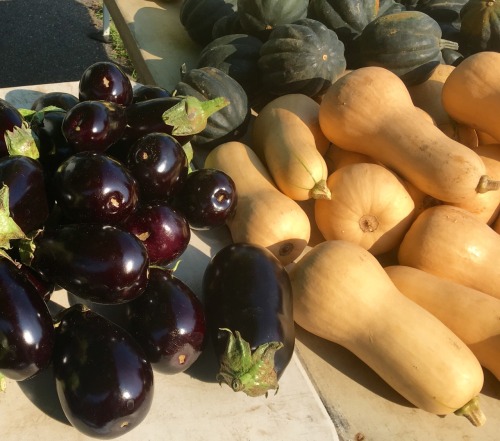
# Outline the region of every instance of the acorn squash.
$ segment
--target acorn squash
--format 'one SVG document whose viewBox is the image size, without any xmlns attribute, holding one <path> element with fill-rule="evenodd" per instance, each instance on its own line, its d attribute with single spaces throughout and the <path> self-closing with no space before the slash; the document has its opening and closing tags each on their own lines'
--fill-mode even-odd
<svg viewBox="0 0 500 441">
<path fill-rule="evenodd" d="M 198 61 L 197 67 L 214 67 L 219 69 L 234 79 L 239 82 L 248 95 L 253 95 L 260 85 L 258 61 L 262 41 L 256 37 L 246 34 L 229 34 L 215 39 L 202 49 Z"/>
<path fill-rule="evenodd" d="M 351 56 L 354 58 L 356 51 L 353 46 L 353 42 L 361 33 L 365 26 L 379 16 L 394 12 L 398 12 L 406 9 L 403 5 L 393 0 L 310 0 L 308 10 L 308 18 L 316 19 L 324 24 L 330 29 L 334 30 L 340 40 L 344 43 L 348 67 L 355 67 L 356 62 L 351 60 Z"/>
<path fill-rule="evenodd" d="M 219 143 L 240 138 L 245 133 L 250 117 L 250 108 L 246 92 L 238 82 L 218 68 L 210 67 L 195 68 L 187 70 L 184 65 L 181 74 L 181 79 L 174 88 L 173 95 L 180 96 L 194 96 L 201 101 L 205 101 L 220 97 L 226 97 L 230 104 L 208 117 L 206 128 L 191 139 L 192 146 L 202 146 L 210 148 Z"/>
<path fill-rule="evenodd" d="M 386 68 L 398 76 L 407 86 L 423 82 L 431 75 L 433 71 L 442 61 L 441 50 L 446 47 L 453 49 L 458 49 L 458 43 L 442 39 L 442 32 L 438 23 L 428 15 L 419 11 L 403 11 L 376 18 L 366 26 L 358 39 L 358 47 L 361 66 L 377 66 Z"/>
<path fill-rule="evenodd" d="M 306 17 L 309 0 L 237 0 L 237 7 L 241 25 L 246 33 L 259 37 L 264 41 L 267 39 L 271 31 L 278 25 L 287 24 Z"/>
<path fill-rule="evenodd" d="M 202 46 L 208 44 L 212 39 L 212 30 L 214 23 L 222 17 L 233 13 L 236 9 L 236 0 L 183 0 L 180 9 L 179 14 L 180 22 L 183 26 L 192 40 Z"/>
<path fill-rule="evenodd" d="M 282 95 L 290 93 L 300 93 L 312 97 L 320 95 L 341 75 L 345 72 L 346 66 L 343 43 L 339 40 L 335 32 L 316 20 L 305 18 L 294 22 L 276 27 L 271 33 L 267 41 L 262 45 L 258 62 L 263 86 L 268 92 L 274 95 Z"/>
<path fill-rule="evenodd" d="M 464 6 L 460 12 L 461 21 L 460 34 L 462 52 L 468 55 L 482 51 L 500 51 L 500 1 L 494 0 L 469 0 Z"/>
</svg>

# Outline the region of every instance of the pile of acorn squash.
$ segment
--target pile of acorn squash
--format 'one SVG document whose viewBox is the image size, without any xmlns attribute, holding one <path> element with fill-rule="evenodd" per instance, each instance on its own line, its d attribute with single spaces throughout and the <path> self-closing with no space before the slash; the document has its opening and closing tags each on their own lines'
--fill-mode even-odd
<svg viewBox="0 0 500 441">
<path fill-rule="evenodd" d="M 313 97 L 323 94 L 329 85 L 345 71 L 364 66 L 382 66 L 397 74 L 407 85 L 418 84 L 427 79 L 438 64 L 458 64 L 464 57 L 483 50 L 494 51 L 500 49 L 500 4 L 494 0 L 487 1 L 477 0 L 290 0 L 273 1 L 258 0 L 183 0 L 179 18 L 191 38 L 200 45 L 199 67 L 216 67 L 240 83 L 252 103 L 269 100 L 261 96 L 276 96 L 291 93 L 300 93 Z"/>
</svg>

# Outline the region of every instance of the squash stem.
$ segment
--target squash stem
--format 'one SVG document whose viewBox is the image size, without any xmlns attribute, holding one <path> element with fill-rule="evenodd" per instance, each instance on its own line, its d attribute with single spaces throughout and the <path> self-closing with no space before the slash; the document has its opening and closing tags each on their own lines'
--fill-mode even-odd
<svg viewBox="0 0 500 441">
<path fill-rule="evenodd" d="M 459 48 L 459 46 L 457 42 L 452 41 L 444 39 L 441 39 L 440 42 L 440 49 L 447 49 L 458 50 Z"/>
<path fill-rule="evenodd" d="M 331 198 L 331 192 L 327 185 L 326 181 L 325 180 L 321 180 L 316 183 L 309 193 L 310 197 L 314 199 L 323 199 L 330 200 Z"/>
<path fill-rule="evenodd" d="M 486 422 L 486 418 L 480 407 L 479 401 L 479 397 L 477 395 L 462 407 L 454 412 L 455 414 L 460 416 L 464 416 L 476 427 L 482 426 Z"/>
<path fill-rule="evenodd" d="M 476 188 L 477 193 L 485 193 L 489 191 L 498 191 L 500 188 L 500 180 L 494 180 L 490 179 L 487 175 L 482 175 Z"/>
</svg>

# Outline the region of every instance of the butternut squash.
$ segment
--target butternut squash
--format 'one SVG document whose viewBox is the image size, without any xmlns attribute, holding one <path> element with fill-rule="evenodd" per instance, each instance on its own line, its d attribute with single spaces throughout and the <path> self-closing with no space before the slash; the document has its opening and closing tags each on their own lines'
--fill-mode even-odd
<svg viewBox="0 0 500 441">
<path fill-rule="evenodd" d="M 440 277 L 451 280 L 477 290 L 482 291 L 494 297 L 500 298 L 500 238 L 489 226 L 467 210 L 461 208 L 443 204 L 431 207 L 422 212 L 415 220 L 407 232 L 401 243 L 398 254 L 398 260 L 399 264 L 420 269 Z"/>
<path fill-rule="evenodd" d="M 343 149 L 339 147 L 334 144 L 330 144 L 324 156 L 328 171 L 329 175 L 338 169 L 346 165 L 363 162 L 366 163 L 376 163 L 376 161 L 366 155 L 358 153 Z"/>
<path fill-rule="evenodd" d="M 413 102 L 415 106 L 424 110 L 432 117 L 436 126 L 448 136 L 458 142 L 472 148 L 478 145 L 478 137 L 474 129 L 466 125 L 460 124 L 453 120 L 443 107 L 441 96 L 443 85 L 449 75 L 453 70 L 454 66 L 446 64 L 439 64 L 433 71 L 430 77 L 424 82 L 407 87 Z"/>
<path fill-rule="evenodd" d="M 235 183 L 238 196 L 237 206 L 234 216 L 227 220 L 227 224 L 234 242 L 247 242 L 257 244 L 267 248 L 285 265 L 289 264 L 301 254 L 309 241 L 311 228 L 308 216 L 297 203 L 279 191 L 275 186 L 272 179 L 267 170 L 255 153 L 248 145 L 235 141 L 220 144 L 210 152 L 205 159 L 204 167 L 209 168 L 215 168 L 223 171 L 231 177 Z"/>
<path fill-rule="evenodd" d="M 370 156 L 393 170 L 425 193 L 439 200 L 447 202 L 459 202 L 472 198 L 476 193 L 498 188 L 498 182 L 492 182 L 486 175 L 485 165 L 479 156 L 471 149 L 451 139 L 425 118 L 416 110 L 405 84 L 394 74 L 388 70 L 380 67 L 364 67 L 355 70 L 334 82 L 325 94 L 321 103 L 319 116 L 320 126 L 329 140 L 340 147 Z"/>
<path fill-rule="evenodd" d="M 466 57 L 453 71 L 444 82 L 442 93 L 442 101 L 444 109 L 456 121 L 488 134 L 500 142 L 500 124 L 498 124 L 498 115 L 500 111 L 500 78 L 497 74 L 500 70 L 500 52 L 483 51 Z"/>
<path fill-rule="evenodd" d="M 456 334 L 472 351 L 482 365 L 492 373 L 500 380 L 500 300 L 482 292 L 415 268 L 399 265 L 394 265 L 385 268 L 385 270 L 399 291 L 434 315 Z"/>
<path fill-rule="evenodd" d="M 482 368 L 471 350 L 447 327 L 433 315 L 403 295 L 396 287 L 375 257 L 359 245 L 340 240 L 321 242 L 309 251 L 289 269 L 294 302 L 294 318 L 297 324 L 313 334 L 341 345 L 349 350 L 364 362 L 395 390 L 420 409 L 439 415 L 447 415 L 462 409 L 477 398 L 484 381 Z M 476 413 L 468 416 L 475 425 L 481 425 L 485 419 L 480 410 Z"/>
<path fill-rule="evenodd" d="M 328 170 L 323 156 L 329 142 L 322 133 L 318 122 L 319 104 L 308 96 L 299 94 L 291 94 L 279 97 L 267 104 L 258 114 L 253 124 L 250 146 L 255 150 L 259 158 L 267 167 L 277 186 L 285 194 L 296 201 L 321 198 L 329 199 L 331 195 L 326 185 Z"/>
<path fill-rule="evenodd" d="M 473 197 L 461 203 L 451 204 L 452 205 L 463 208 L 475 214 L 484 222 L 491 225 L 500 212 L 500 191 L 491 191 L 484 193 L 478 193 Z M 477 146 L 474 150 L 481 158 L 485 164 L 487 175 L 494 180 L 500 180 L 500 144 L 496 143 Z"/>
<path fill-rule="evenodd" d="M 339 239 L 350 241 L 363 247 L 375 255 L 384 253 L 398 246 L 414 218 L 415 205 L 413 200 L 400 179 L 391 171 L 381 165 L 369 163 L 354 163 L 343 167 L 335 171 L 328 177 L 327 184 L 332 194 L 332 200 L 315 200 L 315 221 L 324 238 L 328 240 Z"/>
</svg>

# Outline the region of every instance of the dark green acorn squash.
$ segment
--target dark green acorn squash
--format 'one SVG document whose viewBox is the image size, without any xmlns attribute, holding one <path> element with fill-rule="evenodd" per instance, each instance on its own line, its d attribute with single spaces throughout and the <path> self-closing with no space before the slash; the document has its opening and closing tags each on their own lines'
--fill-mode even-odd
<svg viewBox="0 0 500 441">
<path fill-rule="evenodd" d="M 399 12 L 406 9 L 403 5 L 393 0 L 310 0 L 308 10 L 308 18 L 316 19 L 337 33 L 338 38 L 344 43 L 348 66 L 351 52 L 351 42 L 361 33 L 365 26 L 379 16 L 395 12 Z"/>
<path fill-rule="evenodd" d="M 316 20 L 305 18 L 292 23 L 275 27 L 268 39 L 262 46 L 258 63 L 264 88 L 273 95 L 282 95 L 290 93 L 301 93 L 312 97 L 320 95 L 345 71 L 346 67 L 343 44 L 338 38 L 335 32 Z"/>
<path fill-rule="evenodd" d="M 486 1 L 478 0 L 469 0 L 464 6 L 461 11 L 461 23 L 460 34 L 461 48 L 465 55 L 470 55 L 482 51 L 500 51 L 500 1 L 496 0 L 490 0 Z"/>
<path fill-rule="evenodd" d="M 236 11 L 236 0 L 182 0 L 179 14 L 180 22 L 186 30 L 190 38 L 195 42 L 202 46 L 206 45 L 213 39 L 212 34 L 213 27 L 216 21 L 223 17 L 231 14 Z"/>
<path fill-rule="evenodd" d="M 417 4 L 415 9 L 425 13 L 437 21 L 441 28 L 442 32 L 442 38 L 458 42 L 460 38 L 460 25 L 461 27 L 460 12 L 462 8 L 469 0 L 418 0 Z"/>
<path fill-rule="evenodd" d="M 211 115 L 208 119 L 206 128 L 191 139 L 191 144 L 195 147 L 211 148 L 222 142 L 239 139 L 245 133 L 250 117 L 250 108 L 247 95 L 241 85 L 234 79 L 216 67 L 207 67 L 195 68 L 187 70 L 184 66 L 181 72 L 181 79 L 174 88 L 173 95 L 180 96 L 194 96 L 201 101 L 205 101 L 225 96 L 229 101 L 229 105 Z"/>
<path fill-rule="evenodd" d="M 306 17 L 309 0 L 237 0 L 237 10 L 240 17 L 240 22 L 245 33 L 259 37 L 264 41 L 267 39 L 272 29 L 279 25 L 291 23 L 295 21 Z"/>
<path fill-rule="evenodd" d="M 425 81 L 439 64 L 443 62 L 441 51 L 444 48 L 458 49 L 458 44 L 442 39 L 442 32 L 438 23 L 425 13 L 418 11 L 403 11 L 379 17 L 368 24 L 357 39 L 357 45 L 359 53 L 359 61 L 361 66 L 378 66 L 386 68 L 400 77 L 406 85 L 413 85 Z"/>
<path fill-rule="evenodd" d="M 212 30 L 212 38 L 215 39 L 226 35 L 235 34 L 244 34 L 245 32 L 240 22 L 238 11 L 234 11 L 232 14 L 226 15 L 217 20 L 214 24 Z"/>
<path fill-rule="evenodd" d="M 215 39 L 202 49 L 198 62 L 197 67 L 206 67 L 208 66 L 218 68 L 240 83 L 248 96 L 252 96 L 257 91 L 261 84 L 258 63 L 262 41 L 256 37 L 246 34 L 229 34 Z"/>
</svg>

